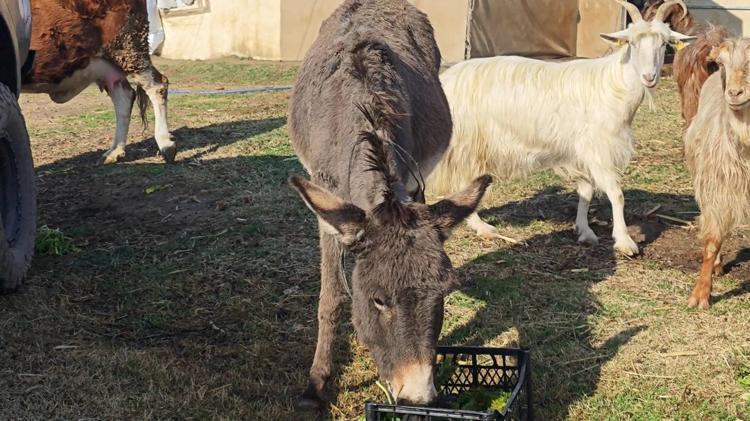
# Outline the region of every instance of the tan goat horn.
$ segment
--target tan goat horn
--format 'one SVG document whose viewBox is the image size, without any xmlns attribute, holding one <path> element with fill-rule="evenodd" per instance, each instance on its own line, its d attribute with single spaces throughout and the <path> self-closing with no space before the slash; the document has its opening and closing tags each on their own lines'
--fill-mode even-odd
<svg viewBox="0 0 750 421">
<path fill-rule="evenodd" d="M 683 11 L 681 19 L 687 15 L 688 11 L 687 7 L 683 0 L 667 0 L 658 8 L 654 18 L 654 20 L 664 21 L 666 17 L 666 13 L 670 7 L 676 4 L 679 4 Z"/>
<path fill-rule="evenodd" d="M 642 15 L 638 9 L 635 5 L 624 0 L 615 0 L 615 2 L 623 6 L 626 10 L 634 23 L 643 21 Z"/>
</svg>

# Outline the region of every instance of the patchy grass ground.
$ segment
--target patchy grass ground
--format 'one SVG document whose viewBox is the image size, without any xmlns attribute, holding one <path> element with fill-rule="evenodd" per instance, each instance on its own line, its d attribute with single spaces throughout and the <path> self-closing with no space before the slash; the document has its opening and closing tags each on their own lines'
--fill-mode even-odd
<svg viewBox="0 0 750 421">
<path fill-rule="evenodd" d="M 178 163 L 166 166 L 159 160 L 151 133 L 132 123 L 127 161 L 113 166 L 96 166 L 97 158 L 109 146 L 114 127 L 112 107 L 105 95 L 91 88 L 67 105 L 53 105 L 45 96 L 22 96 L 37 166 L 41 226 L 47 225 L 46 246 L 60 245 L 65 252 L 39 252 L 25 286 L 15 294 L 0 297 L 0 419 L 165 419 L 301 419 L 291 408 L 293 398 L 304 387 L 315 344 L 318 253 L 314 218 L 284 183 L 289 173 L 303 173 L 289 144 L 285 116 L 289 92 L 234 96 L 181 96 L 170 99 L 170 123 L 179 141 Z M 576 198 L 568 183 L 547 172 L 522 180 L 497 182 L 485 203 L 484 217 L 522 245 L 479 240 L 465 228 L 460 228 L 446 246 L 465 283 L 448 298 L 442 344 L 523 345 L 532 349 L 535 402 L 539 419 L 749 419 L 750 411 L 750 266 L 746 261 L 747 230 L 742 230 L 729 242 L 728 273 L 717 281 L 712 309 L 701 313 L 684 305 L 695 278 L 697 242 L 695 230 L 656 214 L 692 221 L 696 215 L 689 178 L 682 162 L 678 104 L 672 81 L 665 80 L 656 94 L 657 111 L 642 110 L 635 119 L 638 155 L 625 176 L 627 218 L 645 253 L 633 260 L 614 257 L 611 251 L 609 206 L 604 198 L 595 203 L 591 215 L 603 243 L 591 249 L 577 245 L 572 230 Z M 214 88 L 288 84 L 294 79 L 294 66 L 229 61 L 213 63 L 160 62 L 176 88 Z M 379 399 L 373 363 L 353 336 L 349 322 L 341 326 L 330 419 L 356 419 L 367 399 Z"/>
</svg>

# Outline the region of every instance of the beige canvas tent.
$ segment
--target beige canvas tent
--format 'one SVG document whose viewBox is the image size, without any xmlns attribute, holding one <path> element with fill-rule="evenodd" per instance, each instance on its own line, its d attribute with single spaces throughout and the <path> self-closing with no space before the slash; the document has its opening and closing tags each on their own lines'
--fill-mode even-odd
<svg viewBox="0 0 750 421">
<path fill-rule="evenodd" d="M 510 53 L 546 57 L 575 56 L 590 57 L 602 55 L 609 47 L 597 37 L 599 33 L 619 30 L 623 24 L 623 11 L 614 2 L 600 0 L 410 0 L 428 15 L 435 29 L 436 37 L 445 61 L 456 62 L 468 57 L 476 57 Z M 171 2 L 173 8 L 161 10 L 165 39 L 161 51 L 163 57 L 178 59 L 206 59 L 234 56 L 267 60 L 300 61 L 316 36 L 321 23 L 343 0 L 180 0 Z"/>
<path fill-rule="evenodd" d="M 610 0 L 410 0 L 427 14 L 435 29 L 436 37 L 445 61 L 454 62 L 467 58 L 507 54 L 517 54 L 535 57 L 597 57 L 608 52 L 608 45 L 599 39 L 599 33 L 620 30 L 624 24 L 624 11 Z M 158 0 L 170 4 L 170 8 L 161 10 L 165 39 L 161 52 L 164 57 L 178 59 L 208 59 L 232 56 L 265 60 L 300 61 L 316 36 L 321 23 L 343 0 Z M 699 20 L 719 23 L 728 27 L 737 35 L 750 34 L 750 0 L 686 0 L 692 12 Z"/>
</svg>

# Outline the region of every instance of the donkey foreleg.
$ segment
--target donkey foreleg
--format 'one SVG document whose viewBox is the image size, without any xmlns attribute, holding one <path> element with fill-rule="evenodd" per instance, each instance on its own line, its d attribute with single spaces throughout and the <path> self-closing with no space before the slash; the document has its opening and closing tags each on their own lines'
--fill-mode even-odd
<svg viewBox="0 0 750 421">
<path fill-rule="evenodd" d="M 341 255 L 342 251 L 341 247 L 332 236 L 323 232 L 321 227 L 320 234 L 321 268 L 321 284 L 318 313 L 318 336 L 314 359 L 310 370 L 308 386 L 297 403 L 297 409 L 302 410 L 318 409 L 322 406 L 324 389 L 332 370 L 332 350 L 334 343 L 336 330 L 342 311 L 342 305 L 346 299 L 346 295 L 343 285 Z"/>
</svg>

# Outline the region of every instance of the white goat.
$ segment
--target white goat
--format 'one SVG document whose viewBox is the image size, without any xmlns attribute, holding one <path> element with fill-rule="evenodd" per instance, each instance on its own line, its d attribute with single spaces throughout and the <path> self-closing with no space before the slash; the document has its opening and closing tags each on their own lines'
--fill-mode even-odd
<svg viewBox="0 0 750 421">
<path fill-rule="evenodd" d="M 653 21 L 644 21 L 636 7 L 621 0 L 615 0 L 626 8 L 633 21 L 624 31 L 601 35 L 604 40 L 624 46 L 607 57 L 563 62 L 548 62 L 518 57 L 497 57 L 468 60 L 449 69 L 440 77 L 451 108 L 454 126 L 450 148 L 427 181 L 427 186 L 434 193 L 440 194 L 462 187 L 481 174 L 493 173 L 501 177 L 521 176 L 536 170 L 552 168 L 572 176 L 578 183 L 579 202 L 576 223 L 579 242 L 597 243 L 598 239 L 589 226 L 587 216 L 594 189 L 605 191 L 612 205 L 615 248 L 626 255 L 638 254 L 638 247 L 628 234 L 624 218 L 624 199 L 619 181 L 633 153 L 632 119 L 647 92 L 658 83 L 667 42 L 688 41 L 691 37 L 672 31 L 663 21 L 665 11 L 677 3 L 687 12 L 683 0 L 669 0 L 662 5 Z M 466 222 L 482 236 L 497 236 L 496 228 L 482 221 L 475 212 Z"/>
</svg>

